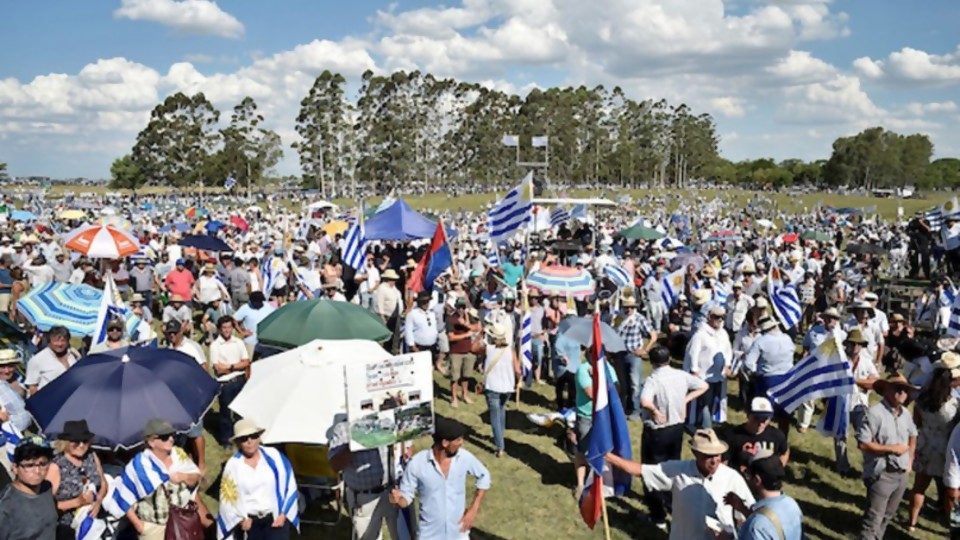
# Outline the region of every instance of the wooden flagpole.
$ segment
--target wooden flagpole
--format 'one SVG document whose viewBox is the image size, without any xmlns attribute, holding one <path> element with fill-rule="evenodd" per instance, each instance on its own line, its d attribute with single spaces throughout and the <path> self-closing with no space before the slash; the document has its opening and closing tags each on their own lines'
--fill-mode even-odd
<svg viewBox="0 0 960 540">
<path fill-rule="evenodd" d="M 600 491 L 602 516 L 603 524 L 604 528 L 605 540 L 610 540 L 611 536 L 606 502 L 606 498 L 603 493 L 602 477 L 595 480 L 596 481 L 601 481 L 601 489 Z"/>
</svg>

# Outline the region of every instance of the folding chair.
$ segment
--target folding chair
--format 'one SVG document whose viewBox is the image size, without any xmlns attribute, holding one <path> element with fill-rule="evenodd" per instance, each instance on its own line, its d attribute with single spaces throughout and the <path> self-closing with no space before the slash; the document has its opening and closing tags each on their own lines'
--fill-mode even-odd
<svg viewBox="0 0 960 540">
<path fill-rule="evenodd" d="M 301 523 L 315 524 L 329 526 L 336 525 L 343 516 L 341 495 L 343 490 L 343 485 L 341 477 L 330 465 L 328 455 L 328 447 L 324 446 L 297 444 L 286 444 L 285 450 L 295 475 L 301 494 L 306 500 L 305 504 L 301 505 Z M 336 518 L 332 521 L 320 519 L 306 519 L 307 511 L 311 503 L 317 500 L 330 502 L 336 513 Z M 323 515 L 317 511 L 318 516 Z"/>
</svg>

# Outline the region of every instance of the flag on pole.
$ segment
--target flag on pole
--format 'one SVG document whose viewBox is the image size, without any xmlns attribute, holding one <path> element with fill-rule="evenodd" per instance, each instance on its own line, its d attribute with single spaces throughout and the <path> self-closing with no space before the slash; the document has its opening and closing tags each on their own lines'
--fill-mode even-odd
<svg viewBox="0 0 960 540">
<path fill-rule="evenodd" d="M 124 316 L 125 308 L 114 280 L 111 272 L 108 272 L 104 281 L 104 288 L 96 324 L 96 330 L 92 338 L 91 347 L 97 346 L 107 340 L 107 327 L 110 321 L 116 318 L 123 320 Z"/>
<path fill-rule="evenodd" d="M 837 396 L 843 396 L 853 393 L 854 381 L 850 364 L 836 336 L 831 336 L 820 345 L 805 359 L 795 365 L 787 374 L 781 383 L 769 389 L 768 394 L 775 401 L 788 413 L 791 413 L 804 402 Z"/>
<path fill-rule="evenodd" d="M 520 349 L 521 374 L 523 379 L 528 385 L 533 372 L 532 333 L 532 319 L 529 310 L 528 294 L 524 290 L 523 299 L 523 308 L 521 328 Z"/>
<path fill-rule="evenodd" d="M 672 307 L 678 300 L 683 291 L 685 276 L 685 269 L 681 268 L 669 274 L 662 278 L 662 285 L 661 298 L 668 309 Z"/>
<path fill-rule="evenodd" d="M 532 218 L 532 205 L 533 193 L 532 172 L 527 174 L 520 184 L 507 193 L 505 197 L 497 202 L 488 214 L 489 220 L 489 238 L 495 245 L 508 240 L 519 230 L 528 224 Z"/>
<path fill-rule="evenodd" d="M 16 446 L 20 441 L 22 434 L 11 421 L 0 423 L 0 434 L 5 438 L 5 443 L 2 451 L 6 452 L 8 459 L 8 464 L 14 464 L 14 453 Z M 13 471 L 7 468 L 7 472 L 12 479 L 14 476 Z"/>
<path fill-rule="evenodd" d="M 487 257 L 487 262 L 490 267 L 500 267 L 500 263 L 497 245 L 493 245 L 490 250 Z"/>
<path fill-rule="evenodd" d="M 236 185 L 237 181 L 233 176 L 229 176 L 226 180 L 224 184 L 224 188 L 229 191 L 233 189 Z"/>
<path fill-rule="evenodd" d="M 619 471 L 612 471 L 605 463 L 605 455 L 611 452 L 625 459 L 632 459 L 631 443 L 625 415 L 606 362 L 601 335 L 599 313 L 595 313 L 593 327 L 593 344 L 590 350 L 590 358 L 593 375 L 593 396 L 592 426 L 587 436 L 586 460 L 589 466 L 587 482 L 579 503 L 582 517 L 591 530 L 601 518 L 602 498 L 609 496 L 623 496 L 629 489 L 631 479 L 630 475 Z M 609 485 L 605 488 L 605 478 Z"/>
<path fill-rule="evenodd" d="M 960 295 L 956 295 L 951 305 L 951 310 L 946 333 L 950 336 L 956 337 L 960 336 Z"/>
<path fill-rule="evenodd" d="M 502 145 L 510 147 L 519 147 L 519 137 L 512 135 L 504 135 L 502 139 Z"/>
<path fill-rule="evenodd" d="M 361 202 L 357 220 L 350 228 L 345 239 L 345 246 L 343 256 L 343 261 L 349 266 L 356 270 L 360 270 L 364 264 L 367 248 L 367 240 L 365 236 L 365 231 L 364 204 Z"/>
<path fill-rule="evenodd" d="M 551 211 L 550 216 L 550 223 L 551 227 L 557 227 L 563 223 L 569 221 L 571 217 L 569 211 L 565 208 L 561 206 L 557 206 Z"/>
<path fill-rule="evenodd" d="M 602 269 L 609 279 L 620 288 L 631 286 L 631 280 L 627 271 L 619 265 L 613 264 L 609 264 Z"/>
<path fill-rule="evenodd" d="M 532 147 L 546 147 L 548 144 L 548 136 L 538 136 L 532 138 L 531 143 Z"/>
<path fill-rule="evenodd" d="M 411 276 L 406 287 L 417 293 L 423 290 L 432 291 L 435 280 L 445 271 L 452 266 L 453 259 L 442 220 L 439 220 L 433 238 L 430 245 Z"/>
<path fill-rule="evenodd" d="M 775 265 L 771 265 L 768 278 L 768 292 L 773 310 L 783 325 L 785 329 L 789 329 L 795 326 L 800 320 L 802 316 L 802 308 L 795 284 L 791 283 L 785 285 L 782 280 L 782 275 L 783 271 Z"/>
</svg>

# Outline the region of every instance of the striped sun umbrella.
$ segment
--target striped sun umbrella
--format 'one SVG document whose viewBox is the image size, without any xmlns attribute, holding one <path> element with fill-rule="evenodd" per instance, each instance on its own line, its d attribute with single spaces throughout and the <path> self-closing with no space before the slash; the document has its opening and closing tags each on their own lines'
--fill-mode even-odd
<svg viewBox="0 0 960 540">
<path fill-rule="evenodd" d="M 64 235 L 64 246 L 92 258 L 103 258 L 118 259 L 139 252 L 139 242 L 132 234 L 113 225 L 96 224 L 82 227 Z"/>
<path fill-rule="evenodd" d="M 555 295 L 564 296 L 571 295 L 575 297 L 589 297 L 595 292 L 595 283 L 590 273 L 584 270 L 559 265 L 545 267 L 530 274 L 527 279 L 527 285 L 539 291 L 545 295 Z"/>
<path fill-rule="evenodd" d="M 17 301 L 17 308 L 34 326 L 43 331 L 48 331 L 52 326 L 62 325 L 69 329 L 72 335 L 86 336 L 94 333 L 98 314 L 103 295 L 102 291 L 87 285 L 76 285 L 61 283 L 51 283 L 32 290 Z M 127 336 L 133 335 L 141 320 L 134 315 L 130 309 L 125 308 L 125 317 Z"/>
<path fill-rule="evenodd" d="M 707 238 L 707 242 L 720 242 L 729 241 L 734 242 L 739 241 L 743 241 L 743 236 L 739 233 L 733 230 L 722 230 L 713 233 Z"/>
</svg>

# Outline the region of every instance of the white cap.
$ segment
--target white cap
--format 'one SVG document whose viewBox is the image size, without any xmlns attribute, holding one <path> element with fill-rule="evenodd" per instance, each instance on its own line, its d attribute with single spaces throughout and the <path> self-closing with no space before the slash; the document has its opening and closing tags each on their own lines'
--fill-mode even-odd
<svg viewBox="0 0 960 540">
<path fill-rule="evenodd" d="M 749 412 L 751 414 L 768 414 L 772 415 L 774 412 L 773 407 L 769 399 L 765 397 L 754 397 L 751 402 Z"/>
</svg>

